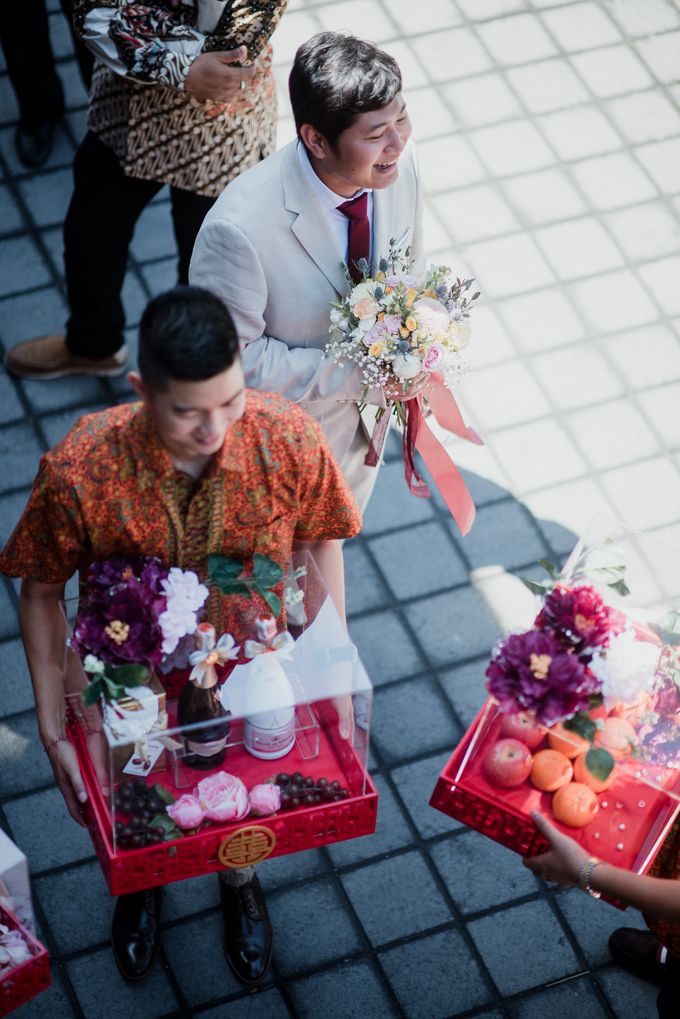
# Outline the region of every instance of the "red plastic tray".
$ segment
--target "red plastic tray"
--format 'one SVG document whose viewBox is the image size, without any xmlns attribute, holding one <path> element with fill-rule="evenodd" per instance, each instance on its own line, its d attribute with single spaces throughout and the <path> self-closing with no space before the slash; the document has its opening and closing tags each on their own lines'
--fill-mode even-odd
<svg viewBox="0 0 680 1019">
<path fill-rule="evenodd" d="M 110 892 L 114 896 L 257 861 L 251 855 L 258 850 L 269 849 L 268 856 L 274 857 L 374 833 L 377 819 L 377 790 L 367 774 L 365 792 L 345 800 L 290 810 L 264 818 L 250 817 L 240 822 L 211 826 L 197 833 L 169 842 L 134 850 L 122 849 L 114 853 L 108 804 L 102 794 L 79 729 L 72 726 L 68 733 L 76 749 L 88 796 L 84 809 L 86 822 Z M 269 762 L 257 760 L 243 750 L 230 748 L 223 769 L 238 774 L 248 788 L 279 770 L 326 776 L 330 782 L 336 778 L 351 790 L 362 784 L 363 768 L 354 751 L 343 741 L 330 741 L 327 731 L 320 729 L 320 754 L 311 761 L 304 761 L 297 746 L 282 760 Z M 220 861 L 218 854 L 226 838 L 242 832 L 225 852 L 230 862 Z M 159 781 L 175 791 L 167 774 L 153 773 L 149 781 Z M 196 773 L 196 780 L 205 777 L 205 773 Z M 176 795 L 190 791 L 182 788 Z"/>
<path fill-rule="evenodd" d="M 0 1016 L 5 1016 L 49 987 L 51 983 L 51 977 L 48 953 L 44 947 L 18 920 L 13 914 L 0 906 L 0 922 L 13 929 L 18 929 L 33 951 L 32 957 L 0 977 Z"/>
<path fill-rule="evenodd" d="M 491 701 L 487 701 L 447 763 L 438 780 L 430 800 L 430 805 L 523 856 L 530 857 L 545 852 L 549 847 L 543 835 L 538 832 L 529 815 L 534 809 L 548 817 L 559 829 L 572 837 L 590 853 L 617 866 L 642 874 L 648 871 L 657 852 L 680 810 L 680 803 L 670 798 L 661 788 L 655 789 L 639 781 L 631 774 L 621 773 L 606 792 L 598 794 L 600 809 L 596 819 L 584 828 L 576 829 L 562 825 L 553 818 L 550 806 L 551 794 L 543 793 L 526 783 L 519 787 L 501 790 L 486 781 L 481 770 L 482 748 L 499 738 L 500 717 L 494 715 Z"/>
</svg>

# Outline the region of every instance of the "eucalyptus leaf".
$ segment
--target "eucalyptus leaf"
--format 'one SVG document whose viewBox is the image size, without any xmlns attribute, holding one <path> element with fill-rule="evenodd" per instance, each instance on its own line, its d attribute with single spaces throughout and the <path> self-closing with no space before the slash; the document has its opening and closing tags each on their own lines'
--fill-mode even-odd
<svg viewBox="0 0 680 1019">
<path fill-rule="evenodd" d="M 615 763 L 613 758 L 609 751 L 599 748 L 592 748 L 587 751 L 585 762 L 586 768 L 594 777 L 600 781 L 606 780 L 612 772 Z"/>
<path fill-rule="evenodd" d="M 536 582 L 528 578 L 519 576 L 519 580 L 533 593 L 539 595 L 544 595 L 548 587 L 548 585 L 544 582 Z"/>
</svg>

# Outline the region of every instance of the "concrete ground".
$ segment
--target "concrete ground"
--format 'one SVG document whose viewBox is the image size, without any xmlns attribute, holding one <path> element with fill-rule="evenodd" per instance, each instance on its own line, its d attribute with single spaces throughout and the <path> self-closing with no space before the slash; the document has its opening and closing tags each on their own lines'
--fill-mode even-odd
<svg viewBox="0 0 680 1019">
<path fill-rule="evenodd" d="M 134 988 L 119 978 L 107 942 L 111 906 L 88 836 L 68 820 L 37 739 L 27 676 L 17 633 L 15 585 L 0 586 L 0 629 L 4 678 L 0 728 L 0 821 L 30 857 L 41 935 L 51 954 L 54 988 L 21 1011 L 23 1018 L 282 1017 L 398 1016 L 419 1019 L 452 1016 L 644 1019 L 655 1014 L 655 989 L 611 965 L 605 941 L 619 924 L 643 926 L 638 913 L 622 914 L 577 892 L 548 889 L 523 869 L 517 857 L 427 807 L 436 776 L 484 697 L 483 671 L 496 631 L 477 590 L 482 566 L 522 574 L 540 557 L 560 560 L 599 507 L 680 544 L 680 286 L 680 2 L 676 0 L 336 0 L 292 0 L 274 40 L 281 95 L 281 143 L 292 137 L 284 80 L 296 45 L 321 28 L 348 28 L 383 45 L 401 61 L 427 197 L 426 238 L 431 257 L 477 278 L 483 294 L 475 319 L 471 357 L 475 371 L 461 398 L 487 446 L 455 448 L 479 507 L 474 530 L 462 541 L 439 501 L 414 500 L 405 489 L 395 443 L 382 470 L 362 535 L 346 548 L 351 629 L 376 688 L 372 771 L 381 793 L 378 832 L 373 837 L 271 862 L 262 871 L 277 937 L 271 980 L 257 995 L 245 995 L 224 964 L 214 877 L 168 888 L 163 955 L 151 978 Z M 57 0 L 49 0 L 54 44 L 70 107 L 47 167 L 35 174 L 23 170 L 12 147 L 16 106 L 5 74 L 0 77 L 1 341 L 6 349 L 22 338 L 61 328 L 65 315 L 60 230 L 70 193 L 73 150 L 84 130 L 86 102 Z M 63 435 L 78 415 L 128 395 L 124 384 L 83 380 L 22 384 L 0 374 L 0 536 L 6 539 L 24 503 L 41 452 Z M 131 337 L 147 297 L 174 282 L 174 255 L 166 194 L 145 212 L 135 238 L 124 292 Z"/>
</svg>

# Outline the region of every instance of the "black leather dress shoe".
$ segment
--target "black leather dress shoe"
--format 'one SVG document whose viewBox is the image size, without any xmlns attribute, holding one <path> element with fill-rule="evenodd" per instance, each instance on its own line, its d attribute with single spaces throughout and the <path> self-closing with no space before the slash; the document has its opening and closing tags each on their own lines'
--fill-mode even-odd
<svg viewBox="0 0 680 1019">
<path fill-rule="evenodd" d="M 127 980 L 134 981 L 143 979 L 151 969 L 156 959 L 160 945 L 160 919 L 163 888 L 156 888 L 145 891 L 123 895 L 118 898 L 113 916 L 111 938 L 114 957 L 121 973 Z"/>
<path fill-rule="evenodd" d="M 22 164 L 29 168 L 36 168 L 42 166 L 48 158 L 52 148 L 55 125 L 52 121 L 30 128 L 19 124 L 16 130 L 15 141 L 17 153 Z"/>
<path fill-rule="evenodd" d="M 612 956 L 617 963 L 627 970 L 640 978 L 656 984 L 661 984 L 665 971 L 665 963 L 659 961 L 660 951 L 662 947 L 660 942 L 652 932 L 633 928 L 620 928 L 613 931 L 609 939 L 609 945 Z"/>
<path fill-rule="evenodd" d="M 239 980 L 250 986 L 258 984 L 266 975 L 270 967 L 272 951 L 272 927 L 258 878 L 254 876 L 251 881 L 237 888 L 220 879 L 221 900 L 224 923 L 224 949 L 227 960 Z"/>
</svg>

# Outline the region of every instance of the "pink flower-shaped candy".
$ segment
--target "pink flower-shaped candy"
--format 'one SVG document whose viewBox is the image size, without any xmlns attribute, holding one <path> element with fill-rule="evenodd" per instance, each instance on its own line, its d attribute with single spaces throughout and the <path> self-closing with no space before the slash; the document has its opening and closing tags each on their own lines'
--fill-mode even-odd
<svg viewBox="0 0 680 1019">
<path fill-rule="evenodd" d="M 258 816 L 266 816 L 274 813 L 280 809 L 281 801 L 280 790 L 278 786 L 272 783 L 264 783 L 254 786 L 250 791 L 249 796 L 251 809 L 254 814 Z"/>
<path fill-rule="evenodd" d="M 200 802 L 197 797 L 191 794 L 184 794 L 177 801 L 166 808 L 168 814 L 178 827 L 184 830 L 198 827 L 205 818 L 205 814 Z"/>
<path fill-rule="evenodd" d="M 246 787 L 240 779 L 225 772 L 219 772 L 204 779 L 198 783 L 195 792 L 207 819 L 213 821 L 222 822 L 242 819 L 249 813 L 250 807 Z"/>
</svg>

